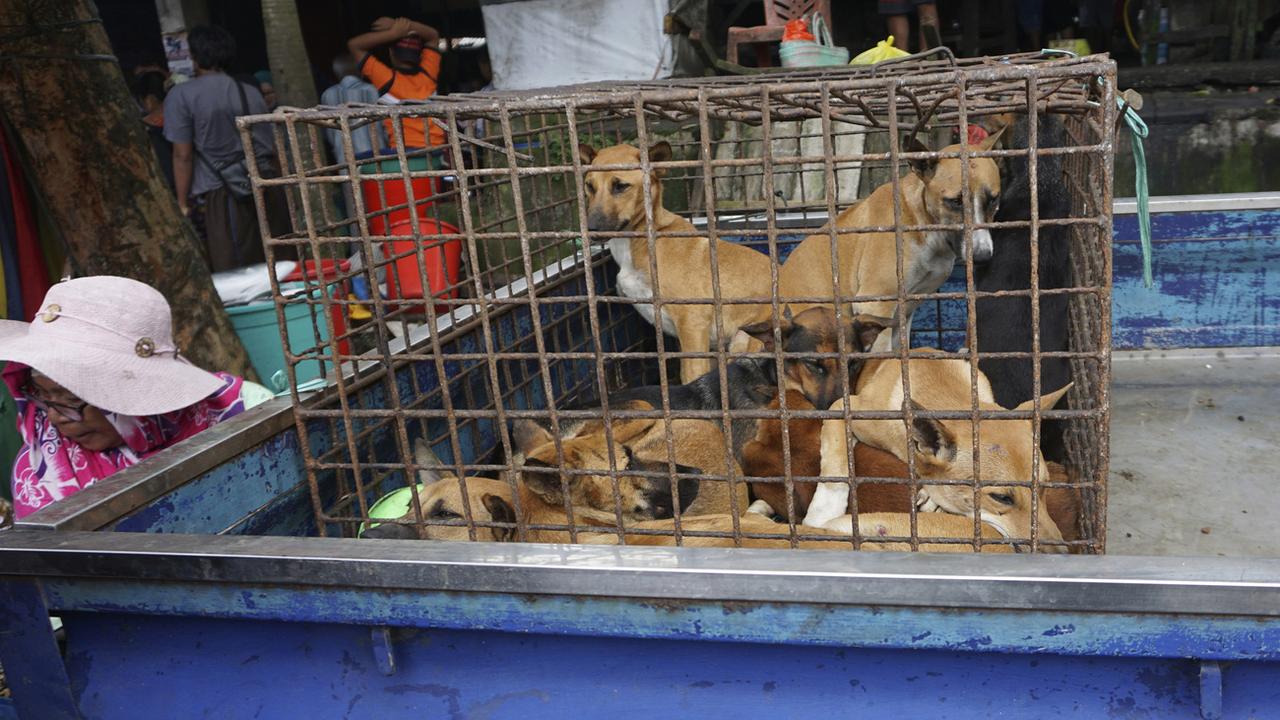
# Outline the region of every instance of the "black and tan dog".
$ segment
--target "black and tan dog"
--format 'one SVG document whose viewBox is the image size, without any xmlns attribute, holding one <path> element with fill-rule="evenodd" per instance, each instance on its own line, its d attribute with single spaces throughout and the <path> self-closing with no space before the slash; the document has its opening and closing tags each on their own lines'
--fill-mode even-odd
<svg viewBox="0 0 1280 720">
<path fill-rule="evenodd" d="M 660 323 L 655 320 L 654 305 L 638 304 L 633 307 L 649 322 L 660 327 L 664 333 L 678 338 L 682 352 L 706 352 L 731 337 L 738 328 L 763 316 L 760 304 L 725 304 L 720 307 L 720 324 L 715 323 L 710 244 L 705 237 L 664 237 L 664 233 L 695 231 L 691 222 L 662 206 L 662 168 L 650 172 L 649 205 L 655 237 L 653 263 L 656 267 L 659 293 L 663 300 L 705 300 L 705 303 L 665 305 Z M 643 171 L 635 170 L 590 170 L 585 174 L 588 230 L 600 232 L 641 231 L 647 230 Z M 717 240 L 715 246 L 721 300 L 768 299 L 771 293 L 771 262 L 766 255 L 739 244 Z M 654 298 L 648 237 L 610 239 L 609 248 L 618 268 L 617 291 L 628 298 L 649 299 Z M 588 145 L 578 146 L 582 159 L 593 166 L 640 163 L 640 149 L 626 144 L 607 147 L 598 151 Z M 706 358 L 681 358 L 681 381 L 690 382 L 710 371 L 713 362 Z M 647 151 L 651 163 L 671 160 L 671 146 L 661 141 Z"/>
<path fill-rule="evenodd" d="M 975 224 L 991 222 L 1001 201 L 1001 174 L 992 158 L 969 158 L 967 206 L 962 194 L 963 168 L 960 158 L 909 160 L 910 172 L 898 180 L 902 225 L 961 224 L 967 215 Z M 859 228 L 895 226 L 893 183 L 886 183 L 856 204 L 841 212 L 835 220 L 840 297 L 891 295 L 898 294 L 896 241 L 894 232 L 857 232 Z M 962 257 L 963 233 L 957 230 L 916 230 L 903 232 L 904 291 L 909 294 L 925 294 L 935 292 L 951 273 L 957 259 Z M 833 281 L 830 229 L 825 228 L 802 241 L 785 261 L 780 273 L 780 295 L 784 301 L 798 297 L 836 297 Z M 854 303 L 854 311 L 882 317 L 897 318 L 895 300 Z M 977 228 L 972 233 L 973 261 L 984 261 L 992 255 L 991 231 Z M 920 301 L 908 301 L 906 309 L 907 327 L 896 328 L 892 336 L 893 348 L 910 335 L 910 318 Z M 967 149 L 971 152 L 987 151 L 998 141 L 1002 131 Z M 910 152 L 928 152 L 927 148 L 913 138 L 905 149 Z M 957 152 L 961 146 L 952 144 L 941 152 Z M 797 310 L 808 305 L 793 303 Z"/>
<path fill-rule="evenodd" d="M 815 307 L 793 316 L 788 313 L 782 319 L 780 330 L 783 360 L 783 375 L 779 378 L 776 357 L 738 357 L 726 363 L 724 380 L 728 390 L 730 410 L 754 410 L 766 407 L 778 397 L 779 390 L 798 392 L 814 405 L 825 408 L 855 384 L 865 360 L 861 356 L 891 322 L 883 318 L 861 315 L 837 324 L 834 310 L 829 307 Z M 722 410 L 720 370 L 716 368 L 688 384 L 668 387 L 667 399 L 671 410 Z M 729 348 L 732 354 L 754 350 L 772 354 L 776 343 L 772 323 L 762 322 L 743 327 Z M 640 401 L 661 409 L 663 399 L 661 386 L 646 386 L 621 390 L 609 396 L 611 404 Z M 731 425 L 731 443 L 734 457 L 740 460 L 743 445 L 756 434 L 757 418 L 735 417 Z M 836 355 L 839 351 L 841 333 L 844 337 L 844 349 L 848 356 L 846 371 L 849 385 L 845 386 L 839 357 L 806 357 L 802 355 Z"/>
</svg>

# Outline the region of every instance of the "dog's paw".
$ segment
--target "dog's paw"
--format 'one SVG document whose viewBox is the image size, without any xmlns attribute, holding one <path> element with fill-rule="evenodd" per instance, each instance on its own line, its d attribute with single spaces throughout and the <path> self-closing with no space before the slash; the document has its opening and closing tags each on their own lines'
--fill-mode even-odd
<svg viewBox="0 0 1280 720">
<path fill-rule="evenodd" d="M 924 489 L 920 489 L 917 494 L 916 501 L 916 507 L 921 512 L 937 512 L 942 511 L 940 507 L 929 495 Z"/>
<path fill-rule="evenodd" d="M 775 512 L 769 504 L 762 500 L 756 500 L 747 508 L 746 512 L 753 513 L 772 518 L 775 514 Z"/>
</svg>

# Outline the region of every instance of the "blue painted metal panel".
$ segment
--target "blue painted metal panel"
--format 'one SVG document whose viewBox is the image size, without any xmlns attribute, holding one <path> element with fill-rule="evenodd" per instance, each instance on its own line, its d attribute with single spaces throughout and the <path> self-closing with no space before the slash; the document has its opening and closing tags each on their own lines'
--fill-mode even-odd
<svg viewBox="0 0 1280 720">
<path fill-rule="evenodd" d="M 68 663 L 86 716 L 98 718 L 169 717 L 179 708 L 192 717 L 368 717 L 370 712 L 412 712 L 422 717 L 549 718 L 580 717 L 755 717 L 846 716 L 854 712 L 880 713 L 887 717 L 974 718 L 1198 718 L 1198 662 L 1191 660 L 1065 657 L 937 651 L 897 652 L 871 649 L 645 640 L 440 630 L 393 632 L 398 671 L 388 677 L 374 659 L 368 627 L 100 615 L 69 616 Z M 1275 686 L 1280 676 L 1276 665 L 1252 664 L 1249 680 Z"/>
<path fill-rule="evenodd" d="M 127 613 L 501 631 L 672 640 L 702 640 L 869 647 L 885 649 L 995 652 L 1280 661 L 1280 621 L 1222 617 L 1024 611 L 942 610 L 843 605 L 651 600 L 559 596 L 312 588 L 259 587 L 233 584 L 132 583 L 115 581 L 50 579 L 46 584 L 51 607 L 60 614 L 83 612 Z"/>
<path fill-rule="evenodd" d="M 0 664 L 5 670 L 6 681 L 12 693 L 12 705 L 8 711 L 0 706 L 0 719 L 6 712 L 15 711 L 26 720 L 76 720 L 80 718 L 72 692 L 72 687 L 49 621 L 49 611 L 40 585 L 32 579 L 11 579 L 0 583 L 0 606 L 4 620 L 0 625 Z"/>
<path fill-rule="evenodd" d="M 1115 221 L 1113 314 L 1114 318 L 1113 342 L 1117 348 L 1215 347 L 1280 345 L 1280 244 L 1280 210 L 1240 212 L 1199 212 L 1158 214 L 1152 216 L 1154 289 L 1141 286 L 1141 259 L 1136 216 L 1117 216 Z"/>
</svg>

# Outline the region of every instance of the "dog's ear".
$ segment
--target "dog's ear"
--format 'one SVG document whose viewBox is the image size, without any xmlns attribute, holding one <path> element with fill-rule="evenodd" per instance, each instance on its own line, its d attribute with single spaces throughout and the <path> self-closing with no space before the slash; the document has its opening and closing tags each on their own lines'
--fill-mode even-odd
<svg viewBox="0 0 1280 720">
<path fill-rule="evenodd" d="M 554 506 L 562 506 L 564 497 L 560 474 L 555 466 L 538 459 L 528 458 L 522 467 L 521 477 L 526 487 L 545 502 Z M 566 456 L 570 454 L 566 449 Z M 570 460 L 566 457 L 566 463 Z"/>
<path fill-rule="evenodd" d="M 593 161 L 597 153 L 596 149 L 592 146 L 588 144 L 583 143 L 578 145 L 578 152 L 583 164 L 591 164 Z"/>
<path fill-rule="evenodd" d="M 773 331 L 774 327 L 772 321 L 762 321 L 740 327 L 740 331 L 764 344 L 764 351 L 772 351 L 775 346 Z M 781 341 L 784 345 L 794 328 L 793 320 L 784 313 L 780 319 L 779 328 L 781 332 Z"/>
<path fill-rule="evenodd" d="M 414 440 L 413 450 L 414 462 L 418 469 L 418 481 L 423 484 L 430 484 L 446 478 L 456 478 L 456 474 L 443 469 L 443 464 L 434 453 L 424 438 L 419 437 Z"/>
<path fill-rule="evenodd" d="M 908 160 L 909 166 L 913 172 L 924 180 L 929 180 L 934 176 L 938 163 L 938 158 L 925 158 L 921 159 L 912 159 Z M 907 152 L 930 152 L 930 149 L 926 146 L 916 137 L 912 136 L 907 142 L 903 149 Z"/>
<path fill-rule="evenodd" d="M 916 455 L 917 460 L 933 465 L 947 465 L 955 460 L 957 452 L 955 439 L 951 432 L 938 420 L 916 416 L 913 420 L 908 439 L 910 451 Z M 914 412 L 928 412 L 925 408 L 913 400 L 911 406 Z"/>
<path fill-rule="evenodd" d="M 494 494 L 485 494 L 482 498 L 482 504 L 490 515 L 491 521 L 497 523 L 509 523 L 514 527 L 492 527 L 491 531 L 495 541 L 500 542 L 510 542 L 516 540 L 517 532 L 514 526 L 517 522 L 514 508 L 505 498 Z"/>
<path fill-rule="evenodd" d="M 757 352 L 762 349 L 759 341 L 751 335 L 739 329 L 735 332 L 728 345 L 727 352 L 731 355 L 740 354 L 750 352 Z"/>
<path fill-rule="evenodd" d="M 659 420 L 655 418 L 636 418 L 620 421 L 615 421 L 612 427 L 612 440 L 617 443 L 629 443 L 649 433 Z M 601 428 L 602 440 L 604 439 L 603 428 Z"/>
<path fill-rule="evenodd" d="M 515 449 L 526 455 L 534 449 L 554 440 L 551 432 L 532 420 L 523 418 L 514 421 L 512 438 L 515 445 Z"/>
<path fill-rule="evenodd" d="M 887 329 L 896 327 L 896 323 L 893 319 L 865 314 L 859 314 L 852 319 L 851 328 L 855 349 L 864 352 L 868 351 L 882 332 Z"/>
<path fill-rule="evenodd" d="M 982 151 L 990 150 L 995 147 L 1009 126 L 1007 124 L 1002 126 L 996 131 L 988 135 L 978 146 Z"/>
<path fill-rule="evenodd" d="M 650 147 L 648 153 L 650 162 L 663 162 L 671 160 L 672 156 L 672 149 L 670 145 L 667 141 L 659 141 Z M 665 176 L 667 172 L 665 168 L 657 168 L 652 171 L 656 176 L 661 177 Z"/>
<path fill-rule="evenodd" d="M 1046 394 L 1042 394 L 1040 400 L 1040 406 L 1042 410 L 1046 410 L 1051 409 L 1056 406 L 1058 402 L 1068 391 L 1072 387 L 1073 383 L 1069 383 L 1058 390 Z M 1020 404 L 1013 409 L 1019 411 L 1034 411 L 1034 398 Z"/>
<path fill-rule="evenodd" d="M 649 149 L 649 158 L 650 162 L 662 162 L 669 161 L 672 157 L 672 149 L 670 145 L 667 141 L 660 141 L 653 144 Z"/>
</svg>

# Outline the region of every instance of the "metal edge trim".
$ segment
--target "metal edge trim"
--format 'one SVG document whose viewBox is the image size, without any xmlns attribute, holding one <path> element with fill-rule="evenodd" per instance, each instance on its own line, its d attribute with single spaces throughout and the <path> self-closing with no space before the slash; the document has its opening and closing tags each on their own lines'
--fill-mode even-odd
<svg viewBox="0 0 1280 720">
<path fill-rule="evenodd" d="M 799 554 L 786 550 L 596 547 L 561 545 L 409 542 L 320 538 L 244 537 L 128 533 L 11 531 L 0 535 L 0 576 L 19 576 L 344 587 L 369 590 L 394 588 L 433 591 L 889 606 L 1195 614 L 1280 618 L 1280 559 L 1262 559 L 1093 556 L 989 556 L 965 554 L 817 552 Z"/>
</svg>

